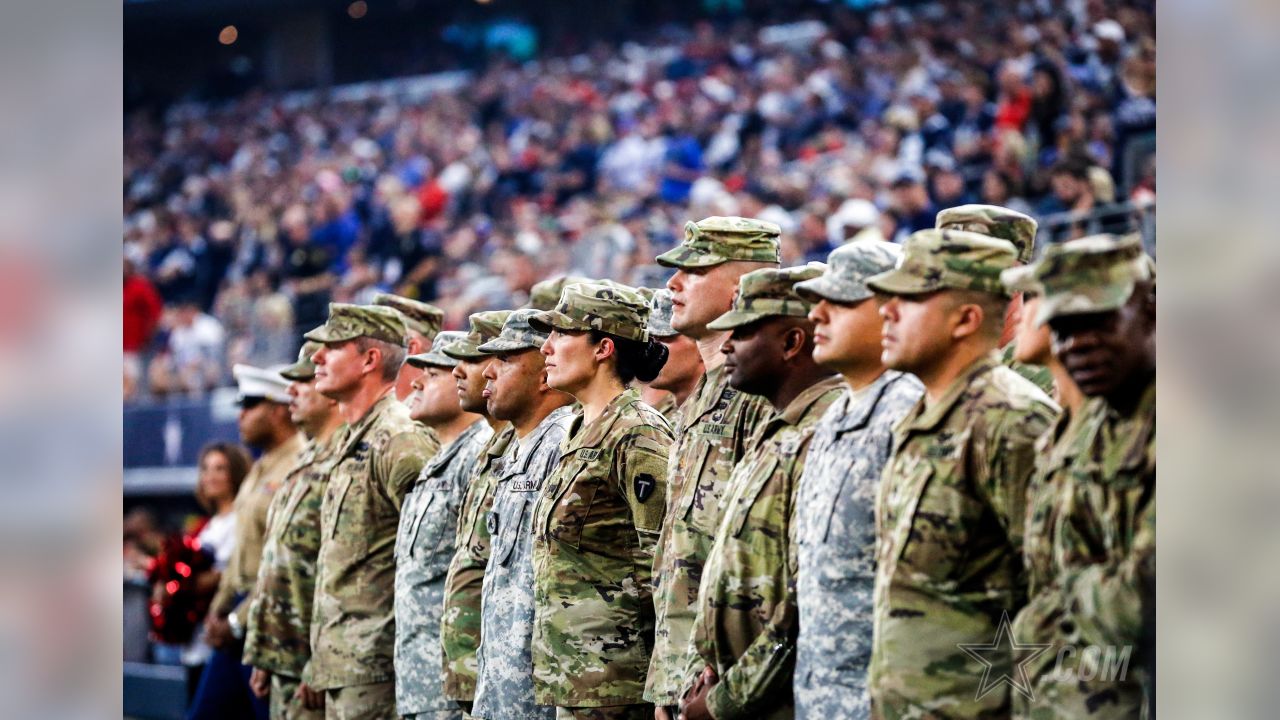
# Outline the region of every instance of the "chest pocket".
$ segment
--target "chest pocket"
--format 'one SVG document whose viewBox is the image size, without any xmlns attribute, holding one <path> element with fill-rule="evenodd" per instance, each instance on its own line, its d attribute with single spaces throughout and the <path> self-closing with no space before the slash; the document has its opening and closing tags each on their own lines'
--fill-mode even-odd
<svg viewBox="0 0 1280 720">
<path fill-rule="evenodd" d="M 447 541 L 451 539 L 452 532 L 456 524 L 456 510 L 452 488 L 447 477 L 435 477 L 425 481 L 417 493 L 418 501 L 415 511 L 414 521 L 407 539 L 410 557 L 419 557 L 444 553 L 451 554 Z"/>
<path fill-rule="evenodd" d="M 689 465 L 684 481 L 682 504 L 679 510 L 685 522 L 705 535 L 714 535 L 719 517 L 720 500 L 726 488 L 728 476 L 733 469 L 726 460 L 729 448 L 724 447 L 731 440 L 724 435 L 723 425 L 700 424 L 692 431 L 698 433 L 693 449 L 694 459 Z M 704 431 L 708 427 L 713 431 L 719 430 L 721 434 Z"/>
<path fill-rule="evenodd" d="M 970 494 L 967 487 L 958 482 L 959 462 L 953 459 L 934 459 L 921 462 L 908 477 L 907 489 L 909 493 L 903 500 L 904 513 L 899 520 L 900 541 L 898 561 L 908 563 L 912 572 L 940 580 L 937 584 L 944 590 L 960 582 L 958 575 L 970 553 L 976 551 L 971 542 L 974 528 L 989 510 Z"/>
<path fill-rule="evenodd" d="M 920 461 L 911 467 L 905 458 L 900 457 L 891 467 L 882 482 L 880 518 L 885 527 L 881 536 L 889 538 L 889 542 L 881 547 L 882 559 L 890 573 L 903 553 L 911 532 L 914 513 L 933 471 L 931 463 Z"/>
<path fill-rule="evenodd" d="M 547 536 L 577 550 L 581 544 L 583 531 L 596 495 L 607 480 L 610 462 L 609 454 L 597 448 L 580 448 L 562 460 L 564 466 L 558 486 L 550 489 L 552 505 L 545 530 Z"/>
<path fill-rule="evenodd" d="M 362 504 L 356 496 L 363 494 L 357 486 L 352 469 L 348 463 L 342 463 L 335 473 L 336 483 L 331 482 L 329 490 L 331 501 L 326 503 L 329 507 L 325 524 L 328 530 L 326 540 L 341 538 L 341 544 L 356 556 L 363 555 L 367 550 L 366 533 L 361 530 L 361 526 L 367 524 L 364 518 L 355 517 L 361 510 Z"/>
<path fill-rule="evenodd" d="M 488 529 L 493 538 L 493 548 L 492 555 L 495 562 L 504 567 L 509 564 L 514 547 L 518 544 L 525 515 L 532 511 L 529 507 L 535 503 L 543 483 L 543 478 L 528 476 L 528 468 L 534 453 L 530 452 L 523 459 L 503 469 L 496 492 L 494 506 L 487 519 Z"/>
<path fill-rule="evenodd" d="M 759 465 L 752 467 L 748 478 L 749 483 L 745 491 L 739 498 L 734 508 L 726 510 L 732 517 L 730 529 L 734 537 L 740 537 L 748 525 L 758 526 L 766 509 L 756 507 L 765 488 L 769 485 L 781 462 L 776 447 L 763 455 Z"/>
</svg>

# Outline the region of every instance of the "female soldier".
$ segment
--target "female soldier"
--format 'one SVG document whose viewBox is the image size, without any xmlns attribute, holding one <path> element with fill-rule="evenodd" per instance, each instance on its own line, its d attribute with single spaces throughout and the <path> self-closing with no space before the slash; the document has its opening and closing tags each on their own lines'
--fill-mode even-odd
<svg viewBox="0 0 1280 720">
<path fill-rule="evenodd" d="M 556 308 L 529 318 L 532 327 L 551 333 L 543 345 L 548 385 L 575 396 L 584 411 L 569 427 L 556 464 L 533 510 L 535 605 L 533 649 L 535 690 L 538 703 L 557 706 L 557 718 L 651 719 L 654 709 L 641 700 L 654 633 L 651 576 L 652 556 L 664 514 L 667 458 L 672 434 L 663 416 L 641 400 L 632 380 L 653 380 L 666 361 L 666 348 L 648 337 L 648 303 L 629 286 L 580 282 L 566 287 Z"/>
</svg>

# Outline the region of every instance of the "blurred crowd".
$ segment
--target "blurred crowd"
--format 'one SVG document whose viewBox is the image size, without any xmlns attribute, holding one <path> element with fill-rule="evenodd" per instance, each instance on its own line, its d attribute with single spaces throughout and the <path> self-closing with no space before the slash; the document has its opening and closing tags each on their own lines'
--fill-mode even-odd
<svg viewBox="0 0 1280 720">
<path fill-rule="evenodd" d="M 142 114 L 125 119 L 124 156 L 125 400 L 201 393 L 228 382 L 233 362 L 265 366 L 290 360 L 301 334 L 323 322 L 329 301 L 364 303 L 382 289 L 444 307 L 446 328 L 460 327 L 473 310 L 520 305 L 534 282 L 562 272 L 652 285 L 666 278 L 651 258 L 678 243 L 684 223 L 713 215 L 737 215 L 773 221 L 783 228 L 783 266 L 818 258 L 856 234 L 895 240 L 933 224 L 937 209 L 974 201 L 1007 206 L 1040 218 L 1128 201 L 1154 203 L 1155 46 L 1153 1 L 967 2 L 952 0 L 866 11 L 816 4 L 805 19 L 779 26 L 729 19 L 644 32 L 625 44 L 599 44 L 582 56 L 493 63 L 460 88 L 416 102 L 394 96 L 347 102 L 255 92 L 229 104 L 175 106 L 161 117 Z M 1092 221 L 1069 224 L 1060 238 L 1116 229 Z"/>
</svg>

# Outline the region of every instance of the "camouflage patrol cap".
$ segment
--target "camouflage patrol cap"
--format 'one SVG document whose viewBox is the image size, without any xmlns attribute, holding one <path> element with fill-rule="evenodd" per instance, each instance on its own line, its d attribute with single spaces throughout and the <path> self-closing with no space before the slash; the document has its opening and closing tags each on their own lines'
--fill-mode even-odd
<svg viewBox="0 0 1280 720">
<path fill-rule="evenodd" d="M 428 366 L 434 366 L 451 368 L 457 365 L 458 361 L 443 353 L 443 349 L 451 344 L 462 340 L 466 337 L 466 333 L 459 331 L 442 331 L 437 333 L 429 350 L 424 353 L 408 356 L 405 361 L 412 366 L 420 368 Z"/>
<path fill-rule="evenodd" d="M 1040 294 L 1043 290 L 1033 275 L 1035 266 L 1029 265 L 1022 265 L 1009 268 L 1001 272 L 1001 281 L 1009 294 L 1020 292 L 1025 293 Z"/>
<path fill-rule="evenodd" d="M 795 290 L 797 294 L 809 301 L 815 303 L 823 299 L 839 303 L 855 303 L 874 296 L 874 292 L 866 286 L 866 280 L 873 276 L 893 269 L 902 258 L 902 248 L 896 244 L 880 240 L 867 239 L 854 241 L 841 246 L 830 253 L 826 270 L 822 276 L 796 283 Z"/>
<path fill-rule="evenodd" d="M 928 293 L 943 289 L 972 290 L 1004 295 L 1006 290 L 1000 280 L 1000 273 L 1016 263 L 1016 250 L 1011 242 L 970 232 L 955 230 L 924 229 L 913 233 L 905 243 L 902 261 L 897 268 L 866 279 L 866 285 L 876 291 L 894 295 L 911 295 Z"/>
<path fill-rule="evenodd" d="M 650 312 L 648 329 L 651 337 L 660 338 L 673 337 L 679 334 L 671 325 L 673 313 L 673 295 L 671 291 L 664 289 L 653 291 L 653 296 L 650 300 Z"/>
<path fill-rule="evenodd" d="M 478 353 L 495 354 L 535 349 L 539 349 L 548 337 L 548 333 L 534 328 L 529 323 L 529 318 L 543 311 L 530 308 L 522 308 L 511 313 L 506 319 L 498 336 L 478 347 Z"/>
<path fill-rule="evenodd" d="M 316 366 L 310 358 L 324 345 L 315 341 L 307 341 L 302 346 L 299 352 L 297 361 L 293 364 L 286 366 L 280 370 L 280 375 L 291 381 L 307 382 L 315 377 Z"/>
<path fill-rule="evenodd" d="M 799 295 L 795 288 L 796 283 L 820 277 L 826 268 L 825 264 L 814 262 L 806 265 L 779 269 L 766 268 L 753 271 L 742 276 L 731 309 L 708 324 L 706 328 L 714 330 L 728 330 L 755 322 L 766 317 L 779 316 L 806 317 L 814 304 Z"/>
<path fill-rule="evenodd" d="M 389 307 L 400 312 L 408 329 L 418 333 L 428 339 L 434 338 L 435 334 L 439 332 L 442 326 L 444 313 L 442 309 L 431 304 L 387 293 L 379 293 L 374 296 L 373 305 Z"/>
<path fill-rule="evenodd" d="M 936 217 L 936 229 L 962 230 L 1012 242 L 1017 250 L 1019 262 L 1025 263 L 1030 262 L 1034 254 L 1035 240 L 1038 224 L 1036 220 L 1022 213 L 1000 206 L 980 204 L 968 204 L 941 210 Z"/>
<path fill-rule="evenodd" d="M 1103 233 L 1047 247 L 1043 257 L 1032 267 L 1033 278 L 1041 287 L 1043 296 L 1036 319 L 1038 325 L 1055 317 L 1111 311 L 1122 307 L 1130 298 L 1137 282 L 1154 280 L 1154 263 L 1144 252 L 1139 235 L 1120 236 Z"/>
<path fill-rule="evenodd" d="M 580 282 L 589 282 L 586 277 L 571 276 L 567 275 L 539 282 L 532 286 L 526 307 L 538 310 L 553 310 L 561 295 L 565 285 Z"/>
<path fill-rule="evenodd" d="M 470 315 L 470 331 L 461 339 L 441 349 L 445 355 L 457 360 L 473 362 L 487 358 L 486 354 L 479 351 L 478 347 L 498 336 L 506 319 L 514 311 L 508 310 L 499 310 L 481 312 Z"/>
<path fill-rule="evenodd" d="M 695 223 L 690 221 L 684 226 L 685 236 L 681 245 L 657 257 L 655 261 L 664 266 L 684 269 L 715 266 L 733 260 L 753 261 L 777 264 L 780 260 L 780 227 L 774 223 L 750 218 L 712 216 Z"/>
<path fill-rule="evenodd" d="M 553 330 L 570 331 L 585 331 L 594 330 L 645 343 L 649 338 L 648 328 L 649 305 L 636 289 L 616 283 L 589 282 L 566 285 L 559 302 L 554 310 L 540 311 L 529 319 L 529 323 L 534 328 L 548 333 Z"/>
<path fill-rule="evenodd" d="M 364 306 L 342 303 L 330 303 L 328 317 L 325 324 L 305 334 L 304 339 L 324 343 L 335 343 L 365 337 L 383 341 L 403 347 L 407 346 L 405 325 L 401 315 L 391 308 L 379 306 Z"/>
</svg>

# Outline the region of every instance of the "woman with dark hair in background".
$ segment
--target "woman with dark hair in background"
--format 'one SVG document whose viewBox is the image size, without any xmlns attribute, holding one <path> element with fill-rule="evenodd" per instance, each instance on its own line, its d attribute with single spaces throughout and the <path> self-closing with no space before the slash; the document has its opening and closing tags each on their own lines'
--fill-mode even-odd
<svg viewBox="0 0 1280 720">
<path fill-rule="evenodd" d="M 582 406 L 582 415 L 573 421 L 562 444 L 559 463 L 544 483 L 544 490 L 533 509 L 535 594 L 534 683 L 537 703 L 557 706 L 557 718 L 653 718 L 653 709 L 642 697 L 653 640 L 652 563 L 665 508 L 665 479 L 672 434 L 664 417 L 642 401 L 633 380 L 646 382 L 655 378 L 667 359 L 667 348 L 647 335 L 649 305 L 635 289 L 611 283 L 577 283 L 566 287 L 555 309 L 532 316 L 530 325 L 550 334 L 543 345 L 548 385 L 574 396 Z"/>
</svg>

